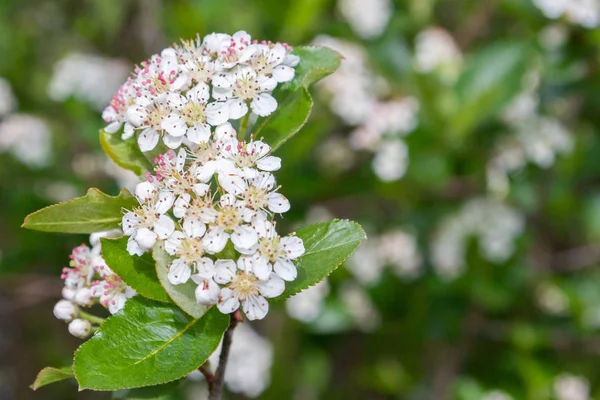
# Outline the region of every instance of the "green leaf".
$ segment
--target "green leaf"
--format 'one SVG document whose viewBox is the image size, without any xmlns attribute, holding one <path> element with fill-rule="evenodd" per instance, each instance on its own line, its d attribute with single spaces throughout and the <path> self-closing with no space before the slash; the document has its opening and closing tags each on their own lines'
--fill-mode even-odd
<svg viewBox="0 0 600 400">
<path fill-rule="evenodd" d="M 352 254 L 366 238 L 366 234 L 360 225 L 354 222 L 346 220 L 333 220 L 326 223 L 320 223 L 309 225 L 298 230 L 295 234 L 304 241 L 305 254 L 297 260 L 298 275 L 296 280 L 287 284 L 284 292 L 278 299 L 288 298 L 320 282 L 330 274 Z"/>
<path fill-rule="evenodd" d="M 195 297 L 195 290 L 197 286 L 191 279 L 184 284 L 174 285 L 170 283 L 167 276 L 172 258 L 164 249 L 164 242 L 159 242 L 154 246 L 153 253 L 153 257 L 155 261 L 157 275 L 161 285 L 172 300 L 176 304 L 185 312 L 195 318 L 201 318 L 209 309 L 205 306 L 197 303 Z"/>
<path fill-rule="evenodd" d="M 168 399 L 170 394 L 172 394 L 178 387 L 181 383 L 181 380 L 177 380 L 165 384 L 132 389 L 126 389 L 117 391 L 113 393 L 113 399 L 122 399 L 131 400 L 146 399 L 157 400 Z"/>
<path fill-rule="evenodd" d="M 158 302 L 138 296 L 127 301 L 123 310 L 106 320 L 96 334 L 75 352 L 74 371 L 81 390 L 85 389 L 100 390 L 118 390 L 162 384 L 182 378 L 202 365 L 217 347 L 229 323 L 229 316 L 221 314 L 215 306 L 200 319 L 190 317 L 173 304 Z"/>
<path fill-rule="evenodd" d="M 142 256 L 130 255 L 127 249 L 128 238 L 126 236 L 114 239 L 101 238 L 102 253 L 103 257 L 107 264 L 123 281 L 136 290 L 137 293 L 147 298 L 159 301 L 168 302 L 172 301 L 161 285 L 156 274 L 155 264 L 150 254 L 145 254 Z"/>
<path fill-rule="evenodd" d="M 141 151 L 134 137 L 124 140 L 120 139 L 120 134 L 110 134 L 101 129 L 100 134 L 100 143 L 103 149 L 106 153 L 115 163 L 121 167 L 131 171 L 140 176 L 153 169 L 152 165 Z"/>
<path fill-rule="evenodd" d="M 22 227 L 30 229 L 48 232 L 77 233 L 83 233 L 87 234 L 119 228 L 122 218 L 121 209 L 130 209 L 138 204 L 137 200 L 131 195 L 127 189 L 122 189 L 118 196 L 110 196 L 94 188 L 90 188 L 85 196 L 77 198 L 44 208 L 27 216 Z"/>
<path fill-rule="evenodd" d="M 53 367 L 46 367 L 39 372 L 34 382 L 30 387 L 34 390 L 36 390 L 41 387 L 60 381 L 74 377 L 72 370 L 72 367 L 55 368 Z"/>
<path fill-rule="evenodd" d="M 299 46 L 294 48 L 292 53 L 300 57 L 300 61 L 295 70 L 295 77 L 291 82 L 283 84 L 282 87 L 285 90 L 295 91 L 302 87 L 307 88 L 313 84 L 336 71 L 339 67 L 343 57 L 337 52 L 329 48 L 320 46 Z"/>
<path fill-rule="evenodd" d="M 274 151 L 301 129 L 307 121 L 310 115 L 313 105 L 313 101 L 307 89 L 301 88 L 289 95 L 276 111 L 264 119 L 254 132 L 254 137 L 262 137 L 271 147 L 271 151 Z"/>
</svg>

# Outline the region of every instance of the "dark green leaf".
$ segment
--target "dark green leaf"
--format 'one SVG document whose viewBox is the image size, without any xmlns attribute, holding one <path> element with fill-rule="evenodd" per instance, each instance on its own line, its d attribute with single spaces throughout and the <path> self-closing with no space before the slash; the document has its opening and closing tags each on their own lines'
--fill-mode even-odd
<svg viewBox="0 0 600 400">
<path fill-rule="evenodd" d="M 170 298 L 161 285 L 156 275 L 155 264 L 150 254 L 145 254 L 142 256 L 130 255 L 127 250 L 128 237 L 121 237 L 114 239 L 101 238 L 101 241 L 103 257 L 109 267 L 126 283 L 134 289 L 141 295 L 150 299 L 166 302 L 171 302 Z"/>
<path fill-rule="evenodd" d="M 22 227 L 35 230 L 50 232 L 75 233 L 90 233 L 104 231 L 119 228 L 122 218 L 121 209 L 130 209 L 138 204 L 137 200 L 126 189 L 122 189 L 118 196 L 110 196 L 94 188 L 90 188 L 85 196 L 77 198 L 44 208 L 27 216 Z"/>
<path fill-rule="evenodd" d="M 161 385 L 151 386 L 139 388 L 119 390 L 113 393 L 113 399 L 136 400 L 140 399 L 151 400 L 168 399 L 170 394 L 176 390 L 181 383 L 181 381 L 174 381 Z"/>
<path fill-rule="evenodd" d="M 53 367 L 46 367 L 39 372 L 34 382 L 30 387 L 34 390 L 36 390 L 41 387 L 60 381 L 74 377 L 72 370 L 72 367 L 55 368 Z"/>
<path fill-rule="evenodd" d="M 354 222 L 346 220 L 333 220 L 329 222 L 313 224 L 299 229 L 295 234 L 304 241 L 305 253 L 296 263 L 298 270 L 298 277 L 294 281 L 287 284 L 284 293 L 278 298 L 283 299 L 288 298 L 323 280 L 330 274 L 353 253 L 366 238 L 366 234 L 360 225 Z"/>
<path fill-rule="evenodd" d="M 336 71 L 339 67 L 341 61 L 343 57 L 338 53 L 330 48 L 319 46 L 299 46 L 294 48 L 293 53 L 301 58 L 295 69 L 295 77 L 291 82 L 283 84 L 282 89 L 294 91 L 302 87 L 308 88 L 313 84 Z"/>
<path fill-rule="evenodd" d="M 138 296 L 128 300 L 123 310 L 105 321 L 99 331 L 75 352 L 74 370 L 80 389 L 107 390 L 116 390 L 156 385 L 162 384 L 182 378 L 202 365 L 217 347 L 229 321 L 229 316 L 222 314 L 214 307 L 200 319 L 190 317 L 173 304 L 158 302 Z"/>
<path fill-rule="evenodd" d="M 101 129 L 100 134 L 100 143 L 103 149 L 106 153 L 115 163 L 121 167 L 131 171 L 140 176 L 149 171 L 152 171 L 152 165 L 141 151 L 134 137 L 124 140 L 120 139 L 120 134 L 110 134 Z"/>
<path fill-rule="evenodd" d="M 166 291 L 174 303 L 178 305 L 181 309 L 193 317 L 198 318 L 202 317 L 207 311 L 207 307 L 196 302 L 195 295 L 195 290 L 197 286 L 191 279 L 184 284 L 174 285 L 170 283 L 167 276 L 172 259 L 164 249 L 164 244 L 161 242 L 155 245 L 153 251 L 153 256 L 156 266 L 156 274 L 162 286 Z"/>
</svg>

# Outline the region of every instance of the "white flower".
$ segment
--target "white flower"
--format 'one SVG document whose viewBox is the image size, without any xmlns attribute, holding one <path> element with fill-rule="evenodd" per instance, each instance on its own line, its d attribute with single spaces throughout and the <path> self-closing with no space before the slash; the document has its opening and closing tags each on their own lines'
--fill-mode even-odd
<svg viewBox="0 0 600 400">
<path fill-rule="evenodd" d="M 195 296 L 197 303 L 205 305 L 212 305 L 217 303 L 219 297 L 220 291 L 220 287 L 214 282 L 212 278 L 206 278 L 202 276 L 202 274 L 191 275 L 192 280 L 198 285 L 195 291 Z M 225 260 L 218 260 L 217 263 L 218 263 Z"/>
<path fill-rule="evenodd" d="M 135 295 L 136 291 L 127 285 L 115 274 L 107 268 L 102 268 L 100 274 L 103 280 L 93 282 L 91 292 L 94 297 L 99 298 L 100 304 L 107 308 L 111 314 L 115 314 L 123 308 L 127 300 Z"/>
<path fill-rule="evenodd" d="M 289 58 L 287 53 L 290 49 L 283 44 L 279 43 L 266 43 L 255 45 L 256 51 L 249 62 L 252 68 L 258 73 L 275 79 L 279 83 L 291 81 L 295 75 L 295 71 L 292 65 L 288 64 L 298 60 L 293 58 Z"/>
<path fill-rule="evenodd" d="M 237 270 L 234 263 L 229 263 L 225 266 L 220 266 L 215 273 L 215 281 L 220 284 L 228 284 L 228 286 L 221 289 L 217 305 L 218 309 L 222 312 L 228 314 L 237 310 L 241 305 L 244 312 L 249 320 L 261 319 L 265 317 L 268 311 L 269 305 L 265 298 L 270 298 L 278 296 L 283 293 L 285 288 L 284 281 L 273 273 L 265 280 L 260 280 L 252 273 Z"/>
<path fill-rule="evenodd" d="M 87 307 L 91 306 L 94 302 L 94 297 L 90 288 L 86 287 L 80 289 L 78 289 L 76 293 L 74 298 L 74 302 L 81 306 Z"/>
<path fill-rule="evenodd" d="M 47 123 L 43 120 L 34 116 L 25 114 L 13 114 L 4 119 L 0 124 L 0 151 L 10 151 L 16 159 L 28 166 L 34 168 L 44 167 L 49 163 L 51 154 L 51 136 L 50 129 Z"/>
<path fill-rule="evenodd" d="M 229 108 L 229 117 L 232 119 L 239 119 L 248 113 L 248 103 L 255 114 L 259 116 L 268 116 L 277 108 L 277 102 L 270 92 L 277 86 L 277 80 L 263 75 L 258 75 L 254 69 L 248 66 L 238 66 L 233 71 L 213 76 L 213 97 L 218 101 L 227 101 Z"/>
<path fill-rule="evenodd" d="M 103 129 L 108 133 L 116 133 L 124 124 L 124 129 L 121 138 L 124 140 L 131 138 L 134 134 L 135 127 L 130 123 L 126 121 L 126 114 L 128 109 L 135 104 L 135 91 L 132 79 L 128 78 L 125 82 L 114 95 L 108 106 L 104 110 L 102 114 L 103 119 L 108 125 Z"/>
<path fill-rule="evenodd" d="M 372 165 L 375 174 L 382 180 L 387 182 L 391 181 L 395 181 L 403 177 L 408 167 L 408 149 L 404 141 L 399 139 L 395 140 L 382 142 L 373 160 Z"/>
<path fill-rule="evenodd" d="M 80 319 L 75 319 L 69 323 L 68 328 L 69 333 L 76 337 L 81 338 L 86 338 L 90 334 L 91 330 L 91 324 L 89 321 Z"/>
<path fill-rule="evenodd" d="M 327 280 L 324 280 L 319 283 L 286 300 L 286 310 L 291 317 L 303 322 L 308 323 L 313 322 L 319 315 L 323 309 L 325 297 L 329 294 L 330 289 Z"/>
<path fill-rule="evenodd" d="M 452 82 L 457 78 L 462 62 L 462 55 L 452 36 L 444 29 L 439 27 L 431 27 L 419 33 L 415 39 L 415 67 L 417 71 L 425 73 L 438 72 L 441 78 L 448 83 Z"/>
<path fill-rule="evenodd" d="M 599 25 L 600 19 L 600 6 L 596 0 L 533 0 L 533 3 L 543 12 L 545 16 L 552 19 L 556 19 L 564 15 L 566 16 L 568 20 L 587 28 L 593 28 Z"/>
<path fill-rule="evenodd" d="M 236 250 L 243 254 L 247 254 L 257 242 L 258 237 L 255 230 L 243 222 L 250 222 L 255 213 L 245 206 L 244 202 L 238 201 L 232 194 L 226 194 L 221 196 L 219 203 L 219 207 L 214 222 L 210 227 L 203 239 L 203 244 L 207 252 L 211 254 L 217 253 L 223 250 L 228 240 L 230 239 Z"/>
<path fill-rule="evenodd" d="M 381 258 L 392 267 L 393 272 L 398 276 L 402 278 L 412 278 L 416 276 L 420 273 L 422 262 L 422 258 L 418 249 L 416 238 L 410 234 L 398 229 L 381 235 L 378 239 L 378 252 Z"/>
<path fill-rule="evenodd" d="M 238 31 L 232 36 L 224 34 L 215 33 L 205 36 L 203 43 L 208 53 L 214 56 L 218 56 L 221 63 L 221 68 L 228 69 L 235 67 L 236 65 L 246 63 L 256 51 L 256 46 L 251 44 L 252 41 L 251 36 L 244 31 Z"/>
<path fill-rule="evenodd" d="M 70 301 L 65 299 L 58 301 L 53 310 L 55 317 L 61 320 L 67 321 L 67 322 L 72 320 L 79 314 L 79 310 L 77 306 Z"/>
<path fill-rule="evenodd" d="M 196 271 L 202 276 L 211 278 L 214 271 L 213 260 L 204 256 L 204 247 L 201 238 L 204 233 L 202 230 L 195 230 L 193 225 L 186 225 L 183 232 L 177 230 L 172 233 L 165 243 L 165 251 L 176 258 L 172 261 L 167 275 L 170 282 L 175 285 L 181 284 L 187 282 L 192 274 L 192 270 Z"/>
<path fill-rule="evenodd" d="M 337 5 L 340 12 L 349 23 L 352 29 L 356 34 L 365 39 L 376 38 L 382 34 L 390 18 L 393 14 L 392 5 L 389 0 L 372 0 L 368 1 L 360 0 L 338 0 Z"/>
<path fill-rule="evenodd" d="M 65 286 L 76 291 L 85 287 L 89 286 L 95 272 L 92 265 L 91 252 L 89 247 L 83 244 L 74 248 L 70 257 L 71 258 L 70 265 L 73 268 L 63 268 L 63 272 L 60 278 L 65 280 Z"/>
<path fill-rule="evenodd" d="M 588 381 L 586 378 L 566 373 L 557 376 L 554 382 L 554 393 L 557 399 L 558 400 L 590 400 L 590 386 Z"/>
<path fill-rule="evenodd" d="M 241 174 L 234 170 L 233 171 L 224 163 L 222 167 L 222 172 L 227 173 L 232 173 L 245 178 L 252 178 L 256 176 L 258 172 L 256 169 L 263 171 L 273 172 L 281 168 L 281 158 L 269 155 L 271 148 L 269 145 L 261 141 L 239 142 L 234 138 L 220 149 L 222 157 L 234 167 L 241 170 Z"/>
<path fill-rule="evenodd" d="M 279 237 L 274 226 L 270 221 L 259 219 L 255 219 L 252 224 L 259 236 L 256 252 L 251 256 L 247 257 L 241 257 L 238 263 L 238 268 L 245 271 L 254 273 L 259 279 L 264 280 L 273 272 L 282 279 L 286 281 L 293 281 L 297 275 L 297 270 L 292 261 L 300 257 L 305 251 L 302 239 L 295 236 Z"/>
</svg>

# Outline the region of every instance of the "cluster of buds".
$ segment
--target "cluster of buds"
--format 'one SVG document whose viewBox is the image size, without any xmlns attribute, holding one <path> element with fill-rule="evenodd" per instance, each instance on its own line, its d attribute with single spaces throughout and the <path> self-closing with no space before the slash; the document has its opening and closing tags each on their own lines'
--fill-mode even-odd
<svg viewBox="0 0 600 400">
<path fill-rule="evenodd" d="M 107 309 L 112 315 L 122 309 L 127 299 L 136 294 L 134 290 L 128 286 L 108 267 L 101 254 L 100 237 L 115 237 L 121 234 L 120 230 L 113 231 L 96 233 L 90 236 L 91 248 L 84 244 L 74 248 L 70 257 L 70 266 L 64 268 L 61 277 L 64 281 L 64 287 L 62 291 L 62 299 L 54 306 L 54 315 L 59 319 L 69 323 L 68 329 L 71 334 L 77 337 L 86 338 L 94 328 L 93 323 L 99 321 L 99 319 L 82 311 L 81 308 L 88 308 L 98 303 Z"/>
<path fill-rule="evenodd" d="M 292 80 L 295 74 L 294 69 L 300 58 L 290 53 L 291 49 L 286 43 L 256 42 L 243 30 L 232 35 L 215 33 L 170 47 L 136 67 L 134 73 L 119 90 L 103 113 L 103 118 L 108 124 L 105 129 L 108 133 L 115 133 L 123 127 L 122 138 L 127 139 L 138 133 L 137 138 L 141 150 L 145 152 L 155 148 L 161 137 L 165 145 L 175 150 L 183 144 L 187 146 L 208 141 L 212 127 L 247 116 L 249 111 L 258 116 L 269 116 L 277 107 L 277 102 L 271 94 L 278 84 Z"/>
<path fill-rule="evenodd" d="M 169 267 L 168 278 L 173 285 L 184 284 L 191 279 L 198 285 L 195 293 L 198 303 L 217 306 L 222 313 L 232 313 L 241 307 L 249 319 L 262 319 L 268 311 L 267 298 L 279 296 L 284 290 L 286 281 L 293 281 L 298 274 L 293 262 L 305 252 L 302 239 L 292 235 L 283 238 L 277 234 L 273 216 L 290 210 L 290 203 L 279 191 L 271 172 L 280 168 L 282 160 L 269 154 L 270 146 L 260 140 L 238 141 L 235 130 L 228 122 L 216 128 L 210 139 L 175 152 L 171 150 L 155 159 L 155 175 L 147 174 L 146 180 L 136 185 L 135 196 L 141 205 L 124 214 L 122 222 L 123 231 L 129 238 L 127 247 L 130 254 L 141 255 L 153 248 L 158 241 L 164 241 L 164 249 L 174 258 Z"/>
</svg>

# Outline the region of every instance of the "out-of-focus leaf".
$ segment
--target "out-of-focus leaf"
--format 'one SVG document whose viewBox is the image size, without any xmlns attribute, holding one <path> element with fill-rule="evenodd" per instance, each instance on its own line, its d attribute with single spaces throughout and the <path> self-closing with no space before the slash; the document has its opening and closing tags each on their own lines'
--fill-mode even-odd
<svg viewBox="0 0 600 400">
<path fill-rule="evenodd" d="M 122 189 L 118 196 L 110 196 L 95 188 L 90 188 L 85 196 L 77 198 L 44 208 L 27 216 L 22 226 L 24 228 L 48 232 L 77 233 L 86 233 L 86 234 L 119 228 L 122 218 L 121 209 L 130 209 L 138 204 L 137 200 L 131 195 L 127 189 Z"/>
<path fill-rule="evenodd" d="M 34 390 L 36 390 L 41 387 L 60 381 L 74 377 L 72 367 L 55 368 L 53 367 L 46 367 L 39 372 L 34 382 L 30 387 Z"/>
<path fill-rule="evenodd" d="M 114 239 L 101 238 L 102 255 L 108 266 L 128 285 L 135 289 L 137 293 L 150 299 L 166 302 L 171 302 L 170 298 L 161 285 L 156 274 L 154 261 L 150 254 L 145 254 L 141 257 L 136 255 L 130 255 L 127 249 L 128 237 L 122 237 Z"/>
<path fill-rule="evenodd" d="M 122 140 L 118 134 L 110 134 L 101 129 L 100 134 L 100 143 L 103 149 L 106 153 L 115 163 L 121 167 L 131 171 L 140 176 L 149 171 L 152 171 L 152 165 L 140 150 L 135 138 L 131 138 L 127 140 Z"/>
<path fill-rule="evenodd" d="M 164 400 L 169 399 L 171 394 L 176 390 L 181 383 L 181 381 L 173 381 L 166 384 L 146 387 L 131 389 L 118 390 L 113 393 L 113 399 L 118 400 L 136 400 L 140 399 L 149 400 Z"/>
<path fill-rule="evenodd" d="M 162 384 L 182 378 L 202 365 L 217 347 L 228 325 L 229 317 L 221 313 L 215 307 L 200 319 L 190 317 L 174 305 L 151 300 L 138 296 L 128 300 L 123 310 L 106 320 L 96 334 L 75 352 L 74 371 L 81 390 L 85 389 L 102 390 L 117 390 Z"/>
</svg>

